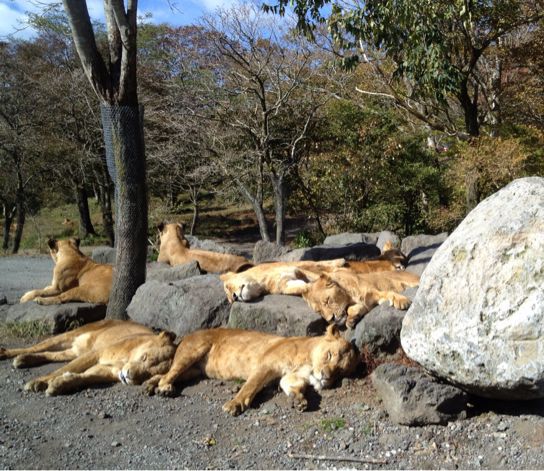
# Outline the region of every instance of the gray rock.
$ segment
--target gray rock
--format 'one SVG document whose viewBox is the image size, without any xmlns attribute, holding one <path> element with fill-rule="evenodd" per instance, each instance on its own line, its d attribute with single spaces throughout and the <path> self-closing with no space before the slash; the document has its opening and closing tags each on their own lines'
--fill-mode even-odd
<svg viewBox="0 0 544 471">
<path fill-rule="evenodd" d="M 392 363 L 379 365 L 374 371 L 371 376 L 373 384 L 391 420 L 396 423 L 404 425 L 418 425 L 441 424 L 466 417 L 466 409 L 468 397 L 465 392 L 451 385 L 439 383 L 434 379 L 425 374 L 418 368 L 408 367 Z"/>
<path fill-rule="evenodd" d="M 399 237 L 394 233 L 390 231 L 383 231 L 381 232 L 380 232 L 377 240 L 375 244 L 376 244 L 380 251 L 383 251 L 383 247 L 386 242 L 390 241 L 393 245 L 394 248 L 400 248 L 401 242 Z"/>
<path fill-rule="evenodd" d="M 91 259 L 98 263 L 109 264 L 115 264 L 116 254 L 116 249 L 111 247 L 98 247 L 92 250 Z"/>
<path fill-rule="evenodd" d="M 328 236 L 324 239 L 323 245 L 328 245 L 337 246 L 350 244 L 357 243 L 363 243 L 367 244 L 376 245 L 379 237 L 379 233 L 341 233 Z"/>
<path fill-rule="evenodd" d="M 423 274 L 418 292 L 403 322 L 401 341 L 406 354 L 431 372 L 478 395 L 506 399 L 527 399 L 544 397 L 544 257 L 544 178 L 533 177 L 516 180 L 478 205 L 439 248 Z"/>
<path fill-rule="evenodd" d="M 204 275 L 167 283 L 154 280 L 149 281 L 139 287 L 128 308 L 127 312 L 131 319 L 149 326 L 172 331 L 179 335 L 183 335 L 202 328 L 210 328 L 227 324 L 230 308 L 223 288 L 223 284 L 216 275 Z"/>
<path fill-rule="evenodd" d="M 448 235 L 447 233 L 443 233 L 436 235 L 424 235 L 424 234 L 407 237 L 402 240 L 401 246 L 401 250 L 409 259 L 409 260 L 406 270 L 416 274 L 421 275 L 431 260 L 432 257 L 441 244 L 447 239 Z"/>
<path fill-rule="evenodd" d="M 186 233 L 185 237 L 188 241 L 190 245 L 190 248 L 211 251 L 219 253 L 231 254 L 238 255 L 242 255 L 241 251 L 235 249 L 235 248 L 222 245 L 212 240 L 208 239 L 200 239 L 194 236 L 188 235 Z"/>
<path fill-rule="evenodd" d="M 56 334 L 69 330 L 87 323 L 97 321 L 103 319 L 106 314 L 106 305 L 82 303 L 69 303 L 54 305 L 43 306 L 33 302 L 20 303 L 9 306 L 5 314 L 5 320 L 9 322 L 25 322 L 38 321 L 48 326 L 51 334 Z"/>
<path fill-rule="evenodd" d="M 313 260 L 317 261 L 324 260 L 330 260 L 340 258 L 344 258 L 347 260 L 362 260 L 375 257 L 380 255 L 380 250 L 374 245 L 364 244 L 366 243 L 359 243 L 351 244 L 340 246 L 324 245 L 307 248 L 295 249 L 280 257 L 280 261 L 290 261 Z"/>
<path fill-rule="evenodd" d="M 116 249 L 112 247 L 98 247 L 92 250 L 91 256 L 92 260 L 98 263 L 109 264 L 115 265 L 116 261 Z M 147 250 L 147 256 L 148 260 L 152 259 L 154 254 L 154 248 L 148 245 Z"/>
<path fill-rule="evenodd" d="M 279 260 L 281 256 L 289 252 L 289 248 L 270 242 L 262 241 L 258 241 L 255 245 L 253 253 L 253 263 L 258 264 L 260 263 Z"/>
<path fill-rule="evenodd" d="M 377 306 L 364 316 L 362 320 L 357 324 L 355 329 L 346 331 L 346 339 L 352 342 L 359 350 L 364 351 L 369 354 L 374 358 L 382 360 L 389 358 L 394 358 L 400 346 L 400 333 L 403 321 L 406 311 L 398 310 L 386 303 Z M 409 298 L 413 300 L 418 288 L 410 288 L 401 293 Z"/>
<path fill-rule="evenodd" d="M 234 328 L 252 329 L 281 335 L 290 336 L 321 335 L 325 330 L 326 322 L 308 306 L 302 298 L 293 296 L 281 295 L 268 295 L 254 302 L 248 303 L 234 302 L 231 308 L 228 326 Z"/>
<path fill-rule="evenodd" d="M 194 261 L 189 263 L 172 267 L 168 263 L 154 262 L 147 264 L 147 272 L 146 281 L 156 280 L 162 282 L 167 282 L 179 280 L 201 275 L 203 273 L 197 261 Z"/>
</svg>

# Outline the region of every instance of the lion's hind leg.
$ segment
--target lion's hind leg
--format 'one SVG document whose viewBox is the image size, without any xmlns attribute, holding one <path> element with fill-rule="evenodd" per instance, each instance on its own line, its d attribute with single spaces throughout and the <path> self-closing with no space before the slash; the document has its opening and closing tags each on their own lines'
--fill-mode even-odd
<svg viewBox="0 0 544 471">
<path fill-rule="evenodd" d="M 70 331 L 47 339 L 29 347 L 9 349 L 0 348 L 0 360 L 12 358 L 22 355 L 51 352 L 69 351 L 71 348 L 73 340 L 80 333 L 75 331 Z M 72 358 L 67 358 L 60 360 L 44 360 L 47 361 L 65 361 Z"/>
<path fill-rule="evenodd" d="M 60 304 L 70 302 L 83 302 L 103 304 L 107 303 L 108 301 L 99 286 L 95 287 L 88 285 L 82 285 L 63 292 L 56 296 L 46 297 L 38 297 L 34 300 L 41 305 L 45 305 Z M 108 290 L 107 296 L 109 296 L 109 292 Z"/>
<path fill-rule="evenodd" d="M 55 352 L 27 353 L 16 356 L 13 362 L 13 366 L 16 368 L 25 368 L 40 365 L 45 363 L 70 361 L 76 358 L 76 355 L 72 349 L 69 349 L 61 351 Z"/>
<path fill-rule="evenodd" d="M 52 396 L 66 394 L 90 386 L 99 384 L 120 382 L 119 375 L 122 364 L 112 365 L 102 365 L 98 364 L 81 373 L 66 372 L 61 375 L 56 377 L 50 381 L 45 392 L 47 396 Z"/>
</svg>

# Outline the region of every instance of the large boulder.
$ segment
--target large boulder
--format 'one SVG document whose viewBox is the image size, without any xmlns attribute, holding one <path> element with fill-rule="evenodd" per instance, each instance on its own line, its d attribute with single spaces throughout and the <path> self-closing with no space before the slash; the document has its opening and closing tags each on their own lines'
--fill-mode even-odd
<svg viewBox="0 0 544 471">
<path fill-rule="evenodd" d="M 227 323 L 230 308 L 223 288 L 223 284 L 216 275 L 203 275 L 172 282 L 162 282 L 154 280 L 149 281 L 139 287 L 127 309 L 127 313 L 133 320 L 152 327 L 173 331 L 178 335 L 183 335 L 202 328 L 218 327 Z"/>
<path fill-rule="evenodd" d="M 275 261 L 279 260 L 281 256 L 289 252 L 289 248 L 272 242 L 263 241 L 259 241 L 254 245 L 253 258 L 253 263 L 257 264 L 267 262 Z"/>
<path fill-rule="evenodd" d="M 508 399 L 544 398 L 544 178 L 533 177 L 517 180 L 479 204 L 437 250 L 422 277 L 418 292 L 403 322 L 401 342 L 406 354 L 434 374 L 481 396 Z"/>
<path fill-rule="evenodd" d="M 308 306 L 302 298 L 293 296 L 281 295 L 268 295 L 254 302 L 247 303 L 237 302 L 232 304 L 228 326 L 233 328 L 252 329 L 287 336 L 321 335 L 325 330 L 326 322 Z"/>
<path fill-rule="evenodd" d="M 324 245 L 316 246 L 308 248 L 302 248 L 293 250 L 281 256 L 278 260 L 285 261 L 294 261 L 313 260 L 317 261 L 344 258 L 347 260 L 362 260 L 379 256 L 381 252 L 375 245 L 368 244 L 360 242 L 360 243 L 349 244 L 340 246 Z"/>
<path fill-rule="evenodd" d="M 401 250 L 409 259 L 406 270 L 416 274 L 421 275 L 431 260 L 434 254 L 443 242 L 447 239 L 448 235 L 447 233 L 443 233 L 436 235 L 430 235 L 420 234 L 422 235 L 409 236 L 403 239 L 401 245 Z"/>
<path fill-rule="evenodd" d="M 404 366 L 392 363 L 379 365 L 371 376 L 373 384 L 391 420 L 396 423 L 404 425 L 416 425 L 441 424 L 466 417 L 468 395 L 461 390 L 451 385 L 441 383 L 426 375 L 418 368 Z"/>
<path fill-rule="evenodd" d="M 100 246 L 92 250 L 91 255 L 92 260 L 98 263 L 115 265 L 116 261 L 116 249 L 112 247 L 104 246 Z M 149 246 L 147 248 L 147 259 L 149 260 L 153 259 L 155 253 L 153 247 Z"/>
<path fill-rule="evenodd" d="M 80 326 L 87 323 L 97 321 L 103 319 L 106 314 L 106 305 L 82 303 L 69 303 L 43 306 L 33 302 L 27 302 L 25 303 L 12 305 L 7 308 L 4 314 L 4 320 L 8 322 L 39 322 L 45 325 L 49 330 L 51 334 L 57 334 Z"/>
<path fill-rule="evenodd" d="M 152 262 L 147 264 L 147 268 L 146 281 L 156 280 L 162 282 L 167 282 L 179 280 L 201 275 L 203 273 L 197 261 L 193 261 L 186 264 L 179 265 L 172 267 L 169 264 L 160 262 Z"/>
<path fill-rule="evenodd" d="M 322 245 L 328 245 L 337 246 L 350 244 L 357 243 L 361 243 L 376 245 L 379 237 L 379 233 L 341 233 L 332 235 L 326 237 Z"/>
<path fill-rule="evenodd" d="M 346 339 L 350 341 L 361 351 L 378 360 L 382 360 L 397 357 L 397 353 L 400 346 L 400 333 L 402 325 L 406 312 L 393 308 L 388 302 L 375 307 L 361 319 L 353 330 L 349 329 L 346 332 Z M 411 288 L 401 293 L 409 298 L 413 299 L 417 291 L 417 287 Z"/>
</svg>

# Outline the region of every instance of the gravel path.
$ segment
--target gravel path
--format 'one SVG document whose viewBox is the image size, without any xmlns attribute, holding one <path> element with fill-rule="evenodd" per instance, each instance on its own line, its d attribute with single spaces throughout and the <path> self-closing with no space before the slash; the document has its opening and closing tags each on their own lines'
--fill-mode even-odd
<svg viewBox="0 0 544 471">
<path fill-rule="evenodd" d="M 342 468 L 373 469 L 544 469 L 544 401 L 503 404 L 483 401 L 473 407 L 469 418 L 444 426 L 408 427 L 392 424 L 378 402 L 368 379 L 362 378 L 344 379 L 340 385 L 319 395 L 310 391 L 310 411 L 302 413 L 290 408 L 287 398 L 275 388 L 269 388 L 258 396 L 255 406 L 239 417 L 231 417 L 222 411 L 221 405 L 232 397 L 240 386 L 234 382 L 204 380 L 190 385 L 176 398 L 147 397 L 136 387 L 117 385 L 86 390 L 64 397 L 47 397 L 40 393 L 28 393 L 22 389 L 27 380 L 56 368 L 53 364 L 27 370 L 14 370 L 8 360 L 0 363 L 0 469 L 105 468 L 119 469 L 204 468 L 338 469 Z M 45 257 L 5 257 L 0 259 L 0 292 L 17 297 L 20 291 L 49 281 L 52 262 Z M 21 340 L 0 337 L 1 346 L 23 345 Z M 347 458 L 360 461 L 318 460 L 307 455 Z"/>
</svg>

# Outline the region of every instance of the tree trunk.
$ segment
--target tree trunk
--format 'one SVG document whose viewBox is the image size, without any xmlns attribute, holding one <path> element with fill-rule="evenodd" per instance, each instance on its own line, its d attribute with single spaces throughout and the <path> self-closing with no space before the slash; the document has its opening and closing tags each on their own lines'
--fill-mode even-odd
<svg viewBox="0 0 544 471">
<path fill-rule="evenodd" d="M 4 203 L 3 206 L 4 221 L 3 232 L 3 241 L 2 246 L 3 250 L 7 251 L 9 247 L 10 231 L 13 220 L 15 213 L 16 208 L 15 206 L 10 210 L 7 203 Z"/>
<path fill-rule="evenodd" d="M 199 200 L 198 198 L 199 194 L 199 190 L 195 188 L 190 188 L 189 192 L 191 196 L 191 200 L 193 204 L 193 215 L 190 228 L 190 235 L 194 235 L 198 223 L 199 217 Z"/>
<path fill-rule="evenodd" d="M 88 197 L 87 192 L 85 186 L 82 182 L 74 181 L 74 189 L 76 200 L 77 205 L 79 213 L 79 237 L 83 239 L 91 234 L 96 235 L 96 233 L 91 220 L 88 202 Z"/>
<path fill-rule="evenodd" d="M 283 176 L 275 176 L 271 175 L 271 179 L 274 195 L 275 214 L 276 232 L 276 244 L 280 245 L 284 245 L 285 241 L 285 181 Z"/>
<path fill-rule="evenodd" d="M 496 57 L 494 61 L 494 68 L 492 72 L 490 87 L 491 91 L 490 116 L 491 137 L 498 137 L 500 126 L 502 122 L 500 102 L 502 83 L 502 60 L 500 57 Z"/>
<path fill-rule="evenodd" d="M 25 209 L 25 196 L 24 191 L 21 187 L 17 192 L 16 199 L 16 228 L 14 236 L 14 242 L 12 252 L 14 254 L 18 253 L 22 237 L 26 214 Z"/>
<path fill-rule="evenodd" d="M 110 105 L 102 102 L 101 109 L 109 171 L 113 171 L 112 179 L 116 185 L 116 270 L 107 310 L 106 318 L 127 319 L 126 310 L 137 288 L 145 282 L 147 251 L 147 207 L 146 174 L 143 135 L 143 107 Z"/>
<path fill-rule="evenodd" d="M 105 234 L 108 239 L 108 242 L 111 247 L 114 247 L 115 238 L 112 208 L 113 185 L 108 174 L 107 168 L 104 160 L 101 160 L 100 170 L 94 172 L 96 181 L 98 185 L 98 201 L 101 209 L 103 229 Z"/>
</svg>

